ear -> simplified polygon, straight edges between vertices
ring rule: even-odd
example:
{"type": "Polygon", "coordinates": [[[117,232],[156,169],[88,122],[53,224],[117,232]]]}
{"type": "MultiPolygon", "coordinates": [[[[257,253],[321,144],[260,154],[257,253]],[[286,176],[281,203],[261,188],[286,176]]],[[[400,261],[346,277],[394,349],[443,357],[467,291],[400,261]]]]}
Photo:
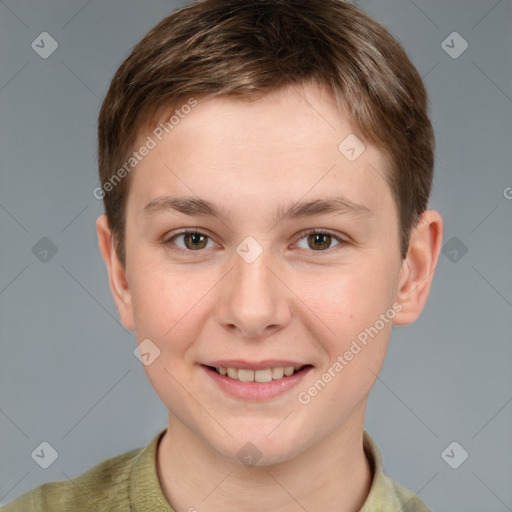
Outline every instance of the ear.
{"type": "Polygon", "coordinates": [[[131,294],[126,275],[126,271],[124,266],[120,260],[115,249],[113,236],[106,215],[100,215],[96,221],[96,225],[99,247],[108,271],[110,288],[120,316],[122,324],[129,330],[135,330],[131,294]]]}
{"type": "Polygon", "coordinates": [[[403,260],[400,275],[396,301],[402,305],[402,310],[395,316],[393,324],[400,325],[410,324],[418,318],[424,308],[430,289],[442,244],[443,222],[439,213],[433,210],[426,210],[421,216],[417,224],[411,232],[407,257],[403,260]]]}

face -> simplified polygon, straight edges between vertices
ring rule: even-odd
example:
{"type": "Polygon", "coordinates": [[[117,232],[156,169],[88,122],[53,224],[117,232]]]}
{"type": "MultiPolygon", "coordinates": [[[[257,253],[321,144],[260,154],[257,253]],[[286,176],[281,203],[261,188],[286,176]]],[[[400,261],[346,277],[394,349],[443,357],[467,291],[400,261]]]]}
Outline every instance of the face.
{"type": "Polygon", "coordinates": [[[341,142],[355,132],[345,114],[337,111],[329,95],[314,85],[282,89],[251,103],[225,98],[210,99],[195,106],[161,142],[150,132],[139,135],[140,146],[150,134],[157,144],[138,164],[131,181],[126,218],[126,294],[118,304],[124,324],[135,329],[139,343],[148,338],[161,354],[145,368],[152,385],[169,410],[171,421],[181,423],[196,439],[226,457],[236,459],[238,450],[250,441],[261,451],[263,464],[290,459],[351,425],[362,427],[366,399],[384,359],[391,328],[400,307],[395,303],[403,269],[399,251],[398,215],[390,190],[383,178],[385,164],[378,150],[367,142],[361,155],[354,159],[361,147],[341,142]],[[293,376],[282,375],[285,367],[294,367],[293,376]]]}

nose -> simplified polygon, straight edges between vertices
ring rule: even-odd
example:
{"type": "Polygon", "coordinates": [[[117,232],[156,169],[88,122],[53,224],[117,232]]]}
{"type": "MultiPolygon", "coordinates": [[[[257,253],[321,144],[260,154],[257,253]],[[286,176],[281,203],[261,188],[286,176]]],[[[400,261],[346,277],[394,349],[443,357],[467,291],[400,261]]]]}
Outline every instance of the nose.
{"type": "Polygon", "coordinates": [[[223,281],[223,286],[220,291],[220,296],[216,311],[218,323],[225,329],[237,333],[245,338],[256,339],[267,337],[284,328],[290,321],[290,307],[289,302],[291,294],[278,276],[270,257],[264,251],[256,260],[249,263],[237,254],[235,255],[233,269],[223,281]]]}

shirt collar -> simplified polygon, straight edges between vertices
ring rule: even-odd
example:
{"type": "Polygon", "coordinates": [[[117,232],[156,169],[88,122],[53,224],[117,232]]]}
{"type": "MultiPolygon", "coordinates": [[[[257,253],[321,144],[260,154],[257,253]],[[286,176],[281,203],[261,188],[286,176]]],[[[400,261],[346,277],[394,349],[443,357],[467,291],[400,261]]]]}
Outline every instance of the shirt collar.
{"type": "Polygon", "coordinates": [[[174,512],[164,495],[159,480],[156,467],[156,456],[158,443],[168,429],[163,429],[151,442],[151,443],[141,450],[135,459],[131,474],[130,498],[133,512],[174,512]]]}
{"type": "Polygon", "coordinates": [[[396,493],[392,480],[384,473],[381,453],[376,443],[368,433],[364,430],[363,437],[363,447],[371,468],[373,475],[371,488],[366,500],[360,512],[395,512],[403,508],[396,493]]]}
{"type": "MultiPolygon", "coordinates": [[[[168,429],[164,429],[144,448],[137,454],[132,469],[131,475],[130,498],[134,512],[174,512],[163,493],[159,480],[156,467],[156,456],[158,443],[168,429]]],[[[384,473],[381,453],[376,443],[366,431],[363,431],[363,447],[373,475],[371,488],[366,500],[360,512],[395,512],[401,509],[400,501],[396,493],[392,480],[384,473]]]]}

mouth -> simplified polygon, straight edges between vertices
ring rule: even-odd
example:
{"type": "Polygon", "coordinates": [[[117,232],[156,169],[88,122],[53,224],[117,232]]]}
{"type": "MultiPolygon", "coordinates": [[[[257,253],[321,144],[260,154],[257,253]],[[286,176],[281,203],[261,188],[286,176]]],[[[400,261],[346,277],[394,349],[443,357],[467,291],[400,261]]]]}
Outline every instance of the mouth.
{"type": "Polygon", "coordinates": [[[243,400],[254,401],[269,400],[289,390],[300,382],[303,378],[313,367],[313,365],[288,362],[263,363],[253,364],[241,362],[217,362],[207,365],[201,365],[209,376],[219,386],[221,390],[230,395],[243,400]]]}

